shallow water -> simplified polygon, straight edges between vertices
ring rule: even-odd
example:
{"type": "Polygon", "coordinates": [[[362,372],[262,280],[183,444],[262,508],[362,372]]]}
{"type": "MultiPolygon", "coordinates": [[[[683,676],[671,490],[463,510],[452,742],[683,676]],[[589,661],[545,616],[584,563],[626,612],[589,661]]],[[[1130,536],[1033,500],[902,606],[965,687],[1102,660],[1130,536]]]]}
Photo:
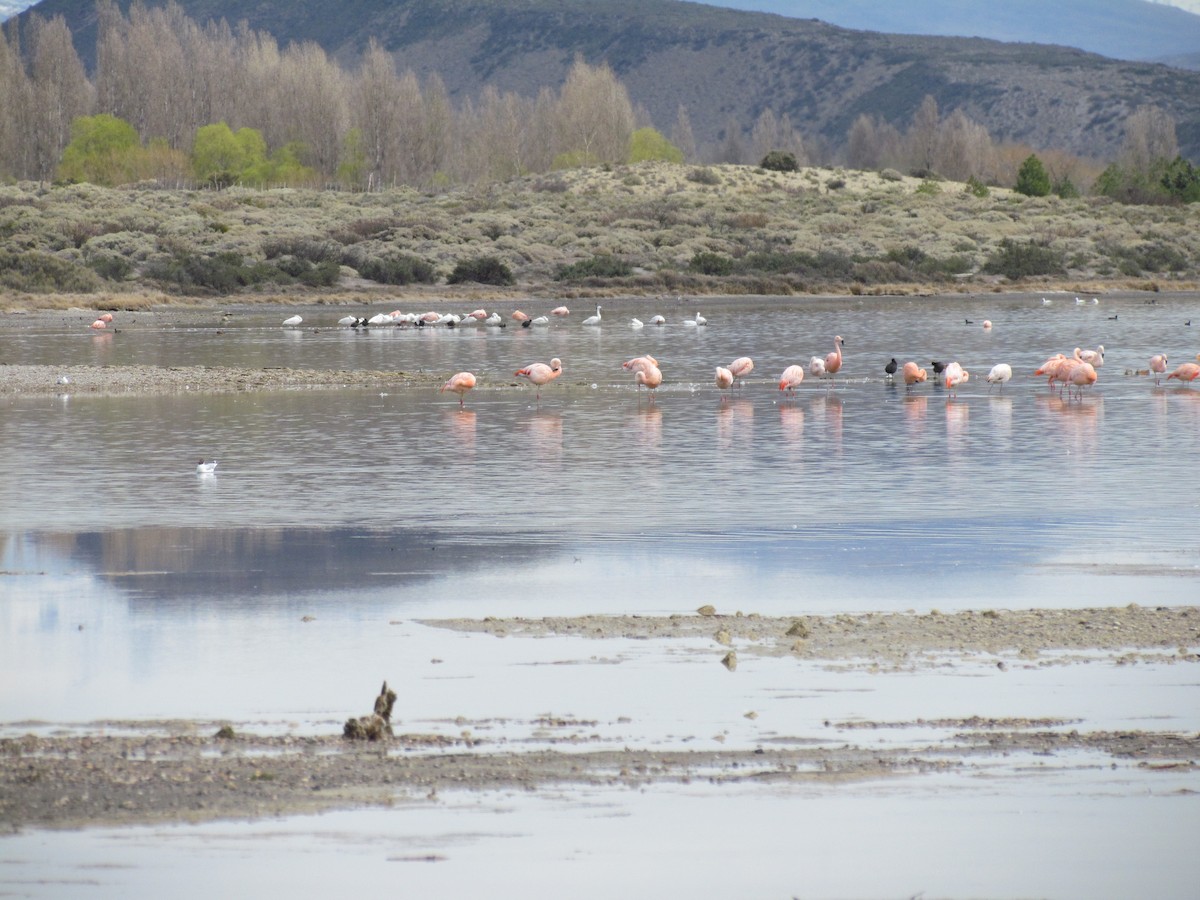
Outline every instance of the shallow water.
{"type": "MultiPolygon", "coordinates": [[[[0,330],[0,361],[13,364],[145,364],[357,368],[481,376],[465,410],[433,389],[339,390],[180,396],[3,398],[0,417],[0,732],[22,732],[31,718],[57,723],[190,717],[249,721],[264,729],[331,730],[372,696],[383,676],[402,686],[402,717],[425,730],[457,733],[454,718],[511,718],[493,737],[519,743],[545,711],[598,721],[596,741],[658,746],[720,739],[746,747],[776,735],[829,740],[825,720],[986,715],[1066,716],[1090,728],[1198,727],[1195,678],[1185,669],[1083,665],[997,677],[992,669],[886,676],[769,661],[745,662],[733,676],[709,659],[653,642],[507,641],[435,631],[412,621],[424,617],[688,612],[707,602],[724,612],[779,614],[1195,603],[1200,593],[1200,479],[1200,386],[1161,386],[1134,374],[1157,351],[1183,363],[1200,351],[1200,297],[1104,297],[1094,306],[1055,294],[1047,307],[1036,297],[1003,297],[612,304],[600,329],[556,321],[548,329],[353,330],[330,327],[342,311],[306,309],[304,329],[279,328],[284,313],[246,309],[170,326],[138,313],[115,334],[92,336],[76,324],[0,330]],[[1051,353],[1105,345],[1099,383],[1078,402],[1060,398],[1028,374],[1051,353]],[[955,398],[931,383],[908,390],[883,379],[882,364],[957,358],[974,376],[955,398]],[[835,332],[845,337],[846,364],[834,387],[806,382],[792,401],[773,385],[784,366],[830,350],[835,332]],[[638,395],[619,362],[646,352],[658,357],[667,380],[653,401],[638,395]],[[556,355],[566,373],[535,398],[510,372],[556,355]],[[751,354],[756,372],[724,399],[710,383],[713,366],[751,354]],[[1000,392],[982,379],[1001,360],[1019,374],[1000,392]],[[626,321],[661,311],[675,324],[633,331],[626,321]],[[198,456],[220,458],[215,476],[195,475],[198,456]],[[710,321],[703,329],[677,324],[699,307],[710,321]]],[[[1055,880],[846,882],[841,894],[876,895],[908,891],[1071,896],[1055,880]]],[[[1014,814],[1029,785],[932,805],[917,788],[896,809],[953,827],[960,817],[1014,814]]],[[[521,802],[532,823],[503,832],[523,847],[546,847],[546,804],[521,802]]],[[[660,790],[639,822],[686,816],[687,800],[660,790]]],[[[739,799],[772,823],[789,805],[751,792],[739,799]]],[[[858,788],[819,799],[833,810],[871,804],[858,788]]],[[[1072,819],[1077,807],[1054,793],[1033,806],[1072,819]]],[[[608,857],[562,851],[593,878],[608,857]]],[[[1168,820],[1197,822],[1195,803],[1179,798],[1168,820]]],[[[802,885],[767,877],[745,883],[799,892],[802,885]]],[[[454,872],[470,872],[469,853],[455,855],[454,872]]],[[[182,841],[203,859],[208,839],[182,841]]],[[[1129,790],[1108,805],[1132,811],[1129,790]]],[[[687,854],[663,847],[681,871],[687,854]]],[[[502,854],[510,839],[482,843],[502,854]]],[[[374,822],[377,812],[339,821],[374,822]]]]}

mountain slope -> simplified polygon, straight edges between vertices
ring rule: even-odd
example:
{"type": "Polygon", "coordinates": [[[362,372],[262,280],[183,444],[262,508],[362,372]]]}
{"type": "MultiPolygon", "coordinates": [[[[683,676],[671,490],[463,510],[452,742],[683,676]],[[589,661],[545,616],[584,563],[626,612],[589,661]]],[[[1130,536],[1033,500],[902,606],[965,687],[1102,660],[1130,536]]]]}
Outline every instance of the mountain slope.
{"type": "MultiPolygon", "coordinates": [[[[331,18],[330,3],[319,0],[181,0],[184,11],[199,21],[222,18],[272,32],[281,43],[312,39],[349,67],[372,37],[394,54],[399,67],[442,76],[453,97],[475,96],[486,83],[532,96],[542,86],[558,87],[575,56],[610,65],[661,130],[668,131],[680,105],[686,106],[699,141],[718,141],[731,118],[748,128],[764,109],[787,114],[804,134],[838,146],[859,113],[878,115],[904,128],[926,93],[934,95],[944,113],[960,107],[998,139],[1066,149],[1085,156],[1110,157],[1119,149],[1123,119],[1139,105],[1152,102],[1175,117],[1182,151],[1200,160],[1200,74],[1161,66],[1113,61],[1068,48],[967,39],[907,36],[851,31],[816,22],[663,0],[345,0],[331,18]]],[[[44,0],[33,9],[43,15],[65,15],[83,55],[94,56],[95,26],[92,0],[44,0]]]]}
{"type": "Polygon", "coordinates": [[[955,36],[980,36],[1003,41],[1048,43],[1074,47],[1118,59],[1149,61],[1200,55],[1200,16],[1169,6],[1137,0],[1059,0],[1051,5],[1039,0],[910,0],[898,5],[894,0],[722,0],[721,5],[744,10],[761,11],[799,18],[814,18],[843,27],[891,33],[955,36]]]}

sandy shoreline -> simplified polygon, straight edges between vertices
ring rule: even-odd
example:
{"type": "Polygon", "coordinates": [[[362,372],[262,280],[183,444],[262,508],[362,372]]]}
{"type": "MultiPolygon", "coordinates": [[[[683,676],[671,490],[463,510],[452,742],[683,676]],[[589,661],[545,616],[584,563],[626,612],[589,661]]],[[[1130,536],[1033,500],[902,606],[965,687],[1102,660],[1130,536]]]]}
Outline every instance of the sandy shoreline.
{"type": "MultiPolygon", "coordinates": [[[[233,723],[233,737],[217,737],[218,722],[92,723],[83,729],[10,722],[7,733],[32,732],[0,740],[0,828],[70,827],[275,816],[339,808],[435,801],[439,790],[538,789],[567,784],[639,785],[703,780],[724,783],[829,781],[899,777],[946,769],[969,770],[1001,755],[1028,753],[1046,756],[1086,750],[1089,767],[1097,754],[1148,771],[1194,770],[1200,760],[1200,735],[1166,730],[1087,731],[1083,723],[1062,720],[980,718],[826,722],[808,735],[776,735],[754,746],[686,749],[626,745],[622,750],[596,746],[595,721],[557,719],[527,723],[531,737],[514,742],[489,736],[486,722],[454,721],[455,736],[412,733],[403,724],[403,692],[393,741],[378,744],[347,742],[338,734],[307,737],[253,734],[253,725],[233,723]],[[872,731],[919,726],[925,737],[882,748],[868,739],[872,731]]],[[[425,624],[508,639],[539,639],[555,635],[702,642],[692,652],[711,653],[716,666],[732,646],[738,653],[886,667],[944,663],[956,655],[997,655],[999,669],[1069,664],[1081,661],[1126,664],[1195,664],[1200,661],[1200,607],[1144,608],[1133,605],[1125,608],[783,617],[700,615],[675,617],[591,616],[538,619],[438,620],[425,624]]],[[[347,715],[360,713],[367,698],[349,698],[347,715]]]]}

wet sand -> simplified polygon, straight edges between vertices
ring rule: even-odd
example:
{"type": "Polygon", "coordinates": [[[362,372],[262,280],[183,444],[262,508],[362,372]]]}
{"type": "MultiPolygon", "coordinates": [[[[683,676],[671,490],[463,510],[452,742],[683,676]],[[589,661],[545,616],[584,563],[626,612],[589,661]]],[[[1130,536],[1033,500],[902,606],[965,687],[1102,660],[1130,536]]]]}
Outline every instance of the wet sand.
{"type": "MultiPolygon", "coordinates": [[[[8,731],[39,731],[0,740],[0,826],[11,831],[26,827],[70,827],[274,816],[424,800],[440,791],[506,788],[534,791],[564,785],[639,785],[700,780],[729,783],[838,781],[903,777],[938,770],[970,771],[999,756],[1016,753],[1051,755],[1087,750],[1086,766],[1094,766],[1096,754],[1152,771],[1194,770],[1200,760],[1200,735],[1163,730],[1089,731],[1080,722],[1019,717],[826,722],[813,734],[776,736],[753,747],[596,749],[592,740],[596,722],[569,718],[540,720],[520,749],[486,736],[486,722],[456,721],[457,737],[406,732],[401,691],[395,739],[378,743],[348,742],[338,734],[308,737],[254,734],[251,725],[232,722],[232,736],[219,737],[217,722],[109,722],[56,730],[39,723],[9,724],[8,731]],[[924,736],[881,747],[868,738],[873,730],[915,728],[924,736]]],[[[728,664],[727,653],[780,657],[788,653],[817,664],[894,668],[943,664],[951,658],[996,656],[997,669],[1070,664],[1200,663],[1200,608],[1140,608],[1114,609],[963,612],[949,615],[878,614],[771,618],[713,612],[689,616],[442,620],[425,624],[519,640],[561,635],[687,642],[686,652],[711,655],[713,665],[728,664]]],[[[349,698],[347,715],[359,714],[369,698],[349,698]]]]}

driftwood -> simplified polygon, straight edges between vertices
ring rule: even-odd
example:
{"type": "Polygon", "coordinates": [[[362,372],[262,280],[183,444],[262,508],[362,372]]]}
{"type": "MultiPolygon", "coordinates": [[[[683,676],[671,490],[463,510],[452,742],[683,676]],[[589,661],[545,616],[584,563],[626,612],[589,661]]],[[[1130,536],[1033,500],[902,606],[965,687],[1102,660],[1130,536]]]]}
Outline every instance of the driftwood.
{"type": "Polygon", "coordinates": [[[394,704],[397,698],[396,693],[388,688],[386,681],[384,681],[379,695],[375,701],[373,714],[347,720],[344,729],[344,737],[348,739],[373,741],[384,740],[393,736],[390,719],[394,704]]]}

